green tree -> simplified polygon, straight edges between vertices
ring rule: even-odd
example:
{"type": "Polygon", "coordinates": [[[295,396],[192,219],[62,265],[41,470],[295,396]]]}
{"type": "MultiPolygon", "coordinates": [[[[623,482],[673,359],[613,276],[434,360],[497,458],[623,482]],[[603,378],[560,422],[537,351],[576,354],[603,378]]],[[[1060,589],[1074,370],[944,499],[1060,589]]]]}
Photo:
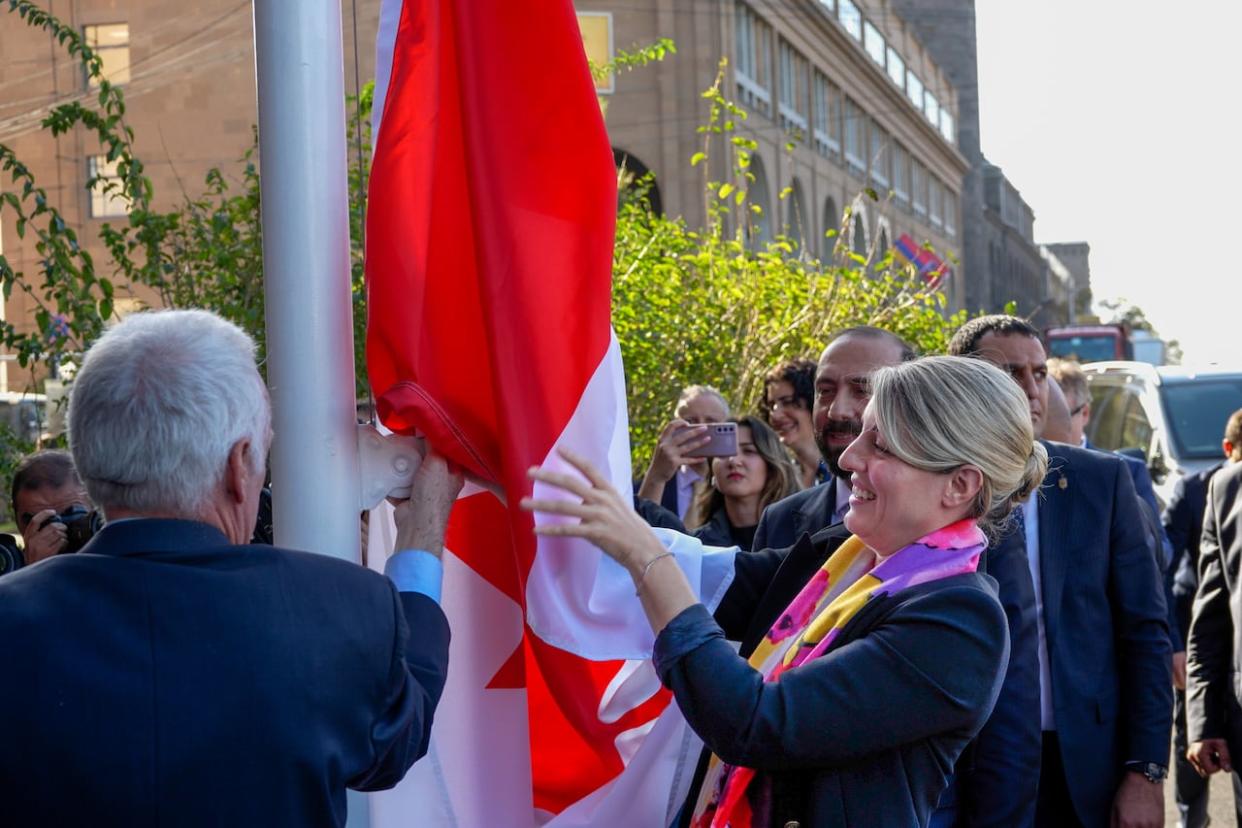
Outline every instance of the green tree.
{"type": "MultiPolygon", "coordinates": [[[[835,330],[854,324],[879,324],[909,339],[924,352],[940,351],[963,316],[945,318],[942,295],[927,291],[912,269],[897,265],[885,250],[861,256],[838,244],[833,261],[821,262],[784,236],[761,245],[751,230],[758,209],[747,200],[754,142],[739,131],[748,114],[721,93],[721,74],[705,95],[710,108],[701,150],[687,163],[703,167],[708,209],[703,230],[653,213],[638,181],[619,207],[614,263],[614,321],[626,363],[635,458],[645,457],[682,384],[714,382],[742,409],[753,408],[761,394],[761,375],[780,358],[816,355],[835,330]],[[722,150],[730,172],[728,181],[708,180],[708,155],[722,150]]],[[[93,132],[118,166],[119,180],[90,182],[127,201],[130,209],[125,221],[103,225],[100,232],[112,263],[110,275],[103,275],[26,169],[7,147],[0,145],[0,162],[18,185],[0,204],[15,213],[18,233],[36,232],[42,279],[32,280],[0,258],[0,277],[6,294],[21,288],[36,301],[36,331],[2,327],[0,341],[25,364],[51,362],[83,351],[115,314],[115,291],[145,285],[168,307],[207,307],[238,323],[264,345],[259,174],[252,146],[243,159],[238,182],[215,169],[207,174],[203,193],[166,212],[152,209],[152,188],[132,150],[133,132],[125,125],[123,93],[104,79],[100,62],[76,32],[26,0],[3,0],[29,24],[47,31],[84,65],[99,87],[97,110],[74,102],[54,108],[43,125],[56,135],[80,126],[93,132]],[[58,323],[66,332],[49,338],[58,323]]],[[[365,305],[362,264],[370,138],[371,85],[350,102],[349,134],[355,143],[349,170],[356,365],[360,393],[365,393],[364,341],[365,305]]],[[[623,54],[601,71],[631,70],[675,52],[672,41],[623,54]]]]}
{"type": "MultiPolygon", "coordinates": [[[[942,293],[928,290],[912,267],[897,265],[890,251],[871,250],[866,257],[850,251],[838,237],[833,260],[825,263],[784,235],[760,244],[751,225],[759,210],[746,197],[753,180],[749,163],[756,144],[739,131],[748,114],[721,93],[723,72],[703,95],[711,105],[701,150],[690,159],[691,166],[703,166],[707,211],[704,229],[652,213],[640,185],[621,201],[614,254],[613,320],[625,362],[633,457],[636,468],[645,463],[682,387],[700,382],[718,386],[738,411],[755,411],[762,397],[762,376],[779,361],[793,357],[816,357],[837,330],[864,323],[883,327],[907,339],[923,353],[943,352],[952,333],[965,319],[965,313],[946,316],[942,293]],[[713,150],[731,154],[729,181],[711,180],[706,171],[713,150]]],[[[848,229],[852,217],[847,210],[842,223],[848,229]]],[[[877,199],[874,191],[859,197],[877,199]]]]}

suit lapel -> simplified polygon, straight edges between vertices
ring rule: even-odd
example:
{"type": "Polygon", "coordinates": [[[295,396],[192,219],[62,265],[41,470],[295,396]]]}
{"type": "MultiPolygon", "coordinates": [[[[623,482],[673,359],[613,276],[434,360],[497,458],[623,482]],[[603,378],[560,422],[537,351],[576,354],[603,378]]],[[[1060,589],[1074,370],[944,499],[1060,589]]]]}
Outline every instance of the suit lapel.
{"type": "Polygon", "coordinates": [[[815,487],[813,497],[808,498],[798,511],[796,525],[797,534],[814,534],[833,524],[836,496],[837,479],[834,475],[830,481],[815,487]]]}
{"type": "Polygon", "coordinates": [[[1038,509],[1040,568],[1044,624],[1050,647],[1055,637],[1067,568],[1067,559],[1070,553],[1070,539],[1069,528],[1072,524],[1072,511],[1077,500],[1073,495],[1073,484],[1065,457],[1056,454],[1050,449],[1050,469],[1041,488],[1042,499],[1038,509]]]}

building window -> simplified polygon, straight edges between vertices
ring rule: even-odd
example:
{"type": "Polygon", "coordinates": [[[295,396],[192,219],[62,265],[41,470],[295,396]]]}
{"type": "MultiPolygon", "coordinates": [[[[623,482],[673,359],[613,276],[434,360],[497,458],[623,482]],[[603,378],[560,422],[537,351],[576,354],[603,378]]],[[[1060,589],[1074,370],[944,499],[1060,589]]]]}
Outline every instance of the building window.
{"type": "Polygon", "coordinates": [[[956,194],[946,187],[943,190],[943,201],[944,227],[946,235],[952,238],[956,238],[956,216],[958,207],[956,194]]]}
{"type": "Polygon", "coordinates": [[[821,218],[823,227],[821,239],[821,258],[825,261],[832,257],[837,240],[838,229],[841,217],[837,209],[834,198],[828,197],[825,201],[821,218]]]}
{"type": "Polygon", "coordinates": [[[917,75],[912,72],[907,72],[907,79],[906,91],[909,99],[918,111],[923,111],[923,85],[917,75]]]}
{"type": "Polygon", "coordinates": [[[934,127],[939,128],[939,105],[937,100],[930,90],[925,90],[924,95],[924,114],[934,127]]]}
{"type": "Polygon", "coordinates": [[[840,153],[841,112],[840,93],[822,73],[817,70],[814,72],[813,93],[814,139],[817,151],[823,156],[834,157],[840,153]]]}
{"type": "Polygon", "coordinates": [[[851,100],[846,98],[844,106],[844,154],[847,162],[853,171],[861,175],[866,169],[866,160],[864,156],[864,138],[865,126],[864,117],[858,106],[851,100]]]}
{"type": "Polygon", "coordinates": [[[783,40],[778,43],[779,116],[782,127],[791,131],[801,131],[804,135],[808,128],[806,112],[806,89],[808,66],[808,61],[783,40]]]}
{"type": "Polygon", "coordinates": [[[739,3],[736,8],[736,62],[735,73],[740,100],[750,108],[767,115],[771,115],[770,74],[770,58],[771,28],[748,7],[739,3]]]}
{"type": "Polygon", "coordinates": [[[885,188],[889,187],[889,161],[887,149],[888,137],[876,122],[872,121],[870,127],[870,161],[871,179],[873,183],[880,187],[885,188]]]}
{"type": "Polygon", "coordinates": [[[867,21],[864,24],[864,48],[873,60],[882,67],[885,65],[885,55],[887,47],[885,41],[877,28],[871,22],[867,21]]]}
{"type": "Polygon", "coordinates": [[[106,156],[99,155],[88,158],[88,180],[94,182],[90,189],[90,214],[93,218],[126,216],[129,210],[129,203],[121,194],[121,180],[117,171],[118,161],[107,161],[106,156]]]}
{"type": "Polygon", "coordinates": [[[868,249],[866,227],[866,214],[862,204],[856,201],[849,220],[850,246],[853,252],[863,257],[867,257],[868,249]]]}
{"type": "Polygon", "coordinates": [[[953,116],[947,109],[941,108],[940,113],[940,131],[945,140],[952,144],[956,144],[955,122],[953,116]]]}
{"type": "Polygon", "coordinates": [[[770,190],[762,160],[756,153],[750,156],[750,171],[753,178],[747,189],[747,209],[743,221],[749,221],[749,238],[754,249],[773,241],[773,219],[771,213],[771,205],[770,190]],[[757,210],[748,209],[755,206],[757,210]]]}
{"type": "Polygon", "coordinates": [[[910,158],[908,152],[899,144],[895,142],[891,146],[892,168],[892,188],[897,199],[900,203],[908,205],[910,196],[909,173],[910,158]]]}
{"type": "Polygon", "coordinates": [[[829,14],[835,14],[836,10],[836,5],[835,0],[819,0],[821,7],[822,5],[829,14]]]}
{"type": "MultiPolygon", "coordinates": [[[[127,23],[114,23],[84,26],[84,41],[95,52],[102,62],[103,77],[113,84],[127,84],[130,80],[129,32],[127,23]]],[[[88,79],[91,87],[98,86],[97,80],[93,77],[88,79]]]]}
{"type": "Polygon", "coordinates": [[[806,251],[805,232],[810,227],[803,190],[800,182],[796,178],[790,186],[790,190],[786,198],[786,226],[785,233],[790,240],[795,243],[798,254],[802,256],[806,251]]]}
{"type": "Polygon", "coordinates": [[[927,216],[927,171],[918,160],[911,158],[911,197],[913,210],[918,215],[927,216]]]}
{"type": "Polygon", "coordinates": [[[905,69],[905,65],[903,60],[895,49],[890,46],[887,50],[887,71],[890,78],[899,88],[904,90],[905,69]]]}
{"type": "Polygon", "coordinates": [[[935,177],[929,177],[929,215],[932,226],[939,229],[943,227],[943,222],[941,200],[942,185],[935,177]]]}
{"type": "Polygon", "coordinates": [[[838,0],[838,17],[844,30],[856,40],[862,41],[862,16],[859,9],[852,0],[838,0]]]}

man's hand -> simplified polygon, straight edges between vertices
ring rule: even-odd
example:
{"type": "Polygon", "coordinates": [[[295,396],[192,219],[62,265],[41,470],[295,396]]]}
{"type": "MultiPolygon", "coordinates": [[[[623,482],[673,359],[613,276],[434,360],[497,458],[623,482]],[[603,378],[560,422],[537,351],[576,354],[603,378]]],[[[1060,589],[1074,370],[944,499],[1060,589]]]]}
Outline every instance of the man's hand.
{"type": "Polygon", "coordinates": [[[1232,768],[1229,750],[1226,740],[1215,738],[1193,742],[1187,750],[1187,759],[1201,776],[1205,778],[1219,771],[1231,772],[1232,768]]]}
{"type": "Polygon", "coordinates": [[[663,488],[674,476],[680,466],[695,463],[703,458],[687,457],[688,452],[707,445],[711,439],[705,426],[692,426],[683,419],[674,419],[665,426],[661,433],[649,467],[645,475],[638,493],[640,497],[659,503],[663,488]]]}
{"type": "Polygon", "coordinates": [[[464,483],[463,475],[450,467],[446,460],[429,449],[412,480],[410,498],[393,502],[397,531],[394,552],[412,549],[424,550],[439,557],[442,553],[446,526],[454,503],[464,483]]]}
{"type": "Polygon", "coordinates": [[[1115,795],[1111,823],[1112,828],[1162,828],[1164,821],[1163,785],[1149,781],[1146,777],[1139,773],[1127,771],[1115,795]]]}
{"type": "Polygon", "coordinates": [[[1183,650],[1172,654],[1172,668],[1173,684],[1176,689],[1184,691],[1186,686],[1186,652],[1183,650]]]}
{"type": "Polygon", "coordinates": [[[66,527],[62,522],[47,523],[48,519],[57,515],[55,510],[47,509],[39,512],[30,519],[22,533],[25,545],[24,556],[26,565],[30,565],[46,558],[50,558],[61,552],[67,544],[66,527]]]}

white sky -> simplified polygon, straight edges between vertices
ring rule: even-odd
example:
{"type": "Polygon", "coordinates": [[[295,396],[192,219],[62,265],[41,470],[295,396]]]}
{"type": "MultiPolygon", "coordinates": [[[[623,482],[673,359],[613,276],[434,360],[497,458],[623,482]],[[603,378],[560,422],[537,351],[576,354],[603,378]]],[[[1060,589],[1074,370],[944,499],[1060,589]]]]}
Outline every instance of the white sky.
{"type": "Polygon", "coordinates": [[[1242,51],[1236,43],[1242,27],[1242,3],[1237,0],[1181,0],[1177,2],[1102,0],[976,0],[982,149],[991,162],[999,165],[1035,211],[1036,241],[1088,241],[1091,246],[1092,284],[1096,299],[1124,297],[1140,305],[1163,337],[1181,340],[1187,365],[1217,361],[1242,367],[1242,270],[1237,249],[1242,239],[1242,115],[1238,111],[1242,81],[1242,51]]]}

